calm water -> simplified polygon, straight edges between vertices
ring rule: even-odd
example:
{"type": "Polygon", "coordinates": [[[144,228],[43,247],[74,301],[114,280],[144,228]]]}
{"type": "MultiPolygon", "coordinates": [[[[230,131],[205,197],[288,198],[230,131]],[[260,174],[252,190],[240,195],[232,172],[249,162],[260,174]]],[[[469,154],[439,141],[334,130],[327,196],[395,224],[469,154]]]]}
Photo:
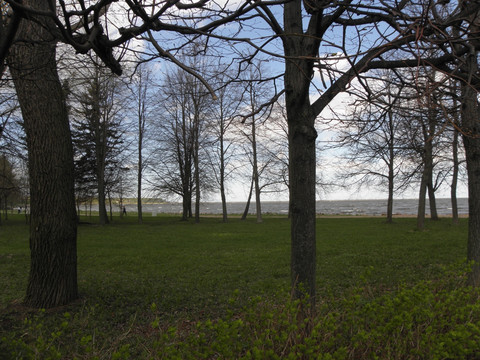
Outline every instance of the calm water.
{"type": "MultiPolygon", "coordinates": [[[[318,214],[334,215],[371,215],[378,216],[386,214],[387,200],[345,200],[335,201],[329,200],[327,201],[317,201],[316,206],[316,210],[318,214]]],[[[179,203],[168,203],[166,204],[149,204],[143,206],[143,212],[156,214],[161,213],[182,213],[182,205],[179,203]]],[[[414,199],[403,199],[394,201],[394,214],[413,215],[417,214],[418,201],[414,199]]],[[[288,214],[288,202],[262,202],[262,213],[288,214]]],[[[221,203],[212,202],[208,203],[201,203],[201,214],[222,214],[221,203]]],[[[451,206],[450,199],[437,199],[437,210],[440,215],[451,215],[451,206]]],[[[233,202],[227,204],[229,214],[239,214],[243,213],[245,206],[245,202],[233,202]]],[[[459,214],[468,214],[468,199],[462,198],[458,200],[459,214]]],[[[126,205],[127,211],[136,211],[136,205],[126,205]]],[[[255,203],[251,203],[249,213],[255,213],[255,203]]],[[[427,203],[427,215],[429,212],[429,208],[427,203]]]]}

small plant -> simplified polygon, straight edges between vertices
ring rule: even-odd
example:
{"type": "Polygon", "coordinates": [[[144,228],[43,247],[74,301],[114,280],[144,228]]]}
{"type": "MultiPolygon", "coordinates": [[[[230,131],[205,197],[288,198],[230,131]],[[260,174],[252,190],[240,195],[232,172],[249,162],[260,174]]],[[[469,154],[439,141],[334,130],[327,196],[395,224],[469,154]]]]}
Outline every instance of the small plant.
{"type": "Polygon", "coordinates": [[[302,304],[298,301],[287,301],[281,306],[255,297],[239,314],[230,313],[226,318],[199,322],[193,330],[186,334],[174,328],[159,333],[159,338],[155,343],[155,359],[209,359],[213,358],[236,359],[376,359],[461,359],[480,355],[478,345],[480,341],[480,292],[476,289],[464,286],[452,287],[453,283],[460,284],[462,276],[448,273],[443,281],[425,281],[412,286],[403,286],[396,291],[373,299],[363,287],[356,288],[339,306],[337,302],[325,303],[314,318],[298,321],[298,310],[302,304]],[[309,329],[309,322],[315,324],[309,329]]]}

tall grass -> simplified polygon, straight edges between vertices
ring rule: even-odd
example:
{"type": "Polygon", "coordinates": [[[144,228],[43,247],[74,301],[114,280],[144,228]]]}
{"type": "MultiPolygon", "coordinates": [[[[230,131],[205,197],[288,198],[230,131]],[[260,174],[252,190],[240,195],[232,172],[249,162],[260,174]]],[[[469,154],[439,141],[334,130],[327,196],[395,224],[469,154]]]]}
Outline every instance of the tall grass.
{"type": "MultiPolygon", "coordinates": [[[[78,260],[80,301],[66,307],[39,313],[21,306],[28,274],[28,231],[23,219],[12,217],[0,226],[0,323],[0,338],[4,337],[6,351],[11,355],[15,352],[27,358],[36,352],[52,358],[139,358],[147,357],[160,358],[162,354],[195,358],[192,354],[203,346],[211,348],[212,333],[241,340],[242,346],[227,338],[217,346],[234,353],[222,357],[254,356],[255,338],[261,338],[261,329],[280,332],[288,322],[266,320],[269,316],[292,319],[290,307],[286,305],[290,282],[290,244],[288,219],[280,217],[266,217],[263,223],[233,219],[225,225],[216,218],[203,218],[200,224],[181,222],[174,216],[147,217],[142,225],[136,224],[132,215],[122,219],[116,217],[111,225],[101,227],[93,223],[80,225],[78,237],[78,260]],[[199,336],[205,336],[205,344],[195,344],[199,336]]],[[[467,220],[454,227],[447,219],[428,223],[426,231],[416,232],[414,219],[399,219],[393,224],[386,224],[382,218],[319,218],[317,225],[318,266],[317,270],[319,305],[324,309],[322,316],[344,316],[344,324],[349,322],[348,308],[359,310],[359,304],[371,304],[373,309],[383,296],[392,296],[426,281],[434,282],[445,277],[444,268],[463,259],[466,253],[467,220]],[[355,305],[350,304],[348,299],[356,299],[355,305]],[[358,299],[358,288],[362,290],[358,299]]],[[[261,358],[279,356],[303,356],[298,348],[290,348],[283,353],[278,349],[286,344],[259,349],[261,358]]],[[[327,351],[338,356],[360,358],[352,349],[343,349],[338,341],[330,349],[318,347],[318,340],[312,351],[327,351]]],[[[335,327],[329,336],[348,339],[345,328],[335,327]]],[[[300,346],[303,341],[293,341],[289,332],[282,341],[300,346]]],[[[222,352],[218,350],[202,358],[216,357],[222,352]]],[[[369,353],[372,347],[362,350],[369,353]]]]}

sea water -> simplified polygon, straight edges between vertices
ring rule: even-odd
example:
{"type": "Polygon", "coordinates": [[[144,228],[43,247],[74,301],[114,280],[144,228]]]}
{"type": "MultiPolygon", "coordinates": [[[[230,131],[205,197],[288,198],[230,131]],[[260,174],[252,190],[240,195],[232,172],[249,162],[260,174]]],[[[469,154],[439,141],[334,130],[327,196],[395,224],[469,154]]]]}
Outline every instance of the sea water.
{"type": "MultiPolygon", "coordinates": [[[[316,202],[316,210],[317,214],[331,215],[360,215],[381,216],[386,214],[387,210],[387,200],[321,200],[316,202]]],[[[416,215],[418,207],[418,200],[414,199],[400,199],[394,200],[393,207],[393,215],[416,215]]],[[[160,204],[143,204],[143,212],[155,214],[161,213],[180,214],[182,211],[182,203],[164,203],[160,204]]],[[[266,201],[261,203],[262,213],[279,214],[288,214],[288,202],[280,202],[266,201]]],[[[200,204],[200,214],[222,214],[222,206],[220,202],[205,202],[200,204]]],[[[436,203],[437,207],[437,211],[440,216],[451,216],[452,208],[450,199],[437,199],[436,203]]],[[[232,202],[227,204],[228,214],[242,214],[245,208],[246,202],[232,202]]],[[[458,211],[460,215],[464,215],[468,214],[468,199],[464,198],[458,198],[458,211]]],[[[249,206],[249,213],[254,214],[256,209],[254,201],[249,206]]],[[[135,205],[127,205],[125,210],[134,212],[137,210],[135,205]]],[[[427,217],[430,211],[427,199],[426,213],[427,217]]]]}

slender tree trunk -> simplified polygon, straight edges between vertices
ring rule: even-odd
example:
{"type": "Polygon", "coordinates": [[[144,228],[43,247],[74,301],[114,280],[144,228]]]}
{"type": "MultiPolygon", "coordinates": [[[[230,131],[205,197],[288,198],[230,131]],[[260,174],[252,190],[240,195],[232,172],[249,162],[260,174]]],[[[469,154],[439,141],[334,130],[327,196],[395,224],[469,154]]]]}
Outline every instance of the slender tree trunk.
{"type": "Polygon", "coordinates": [[[98,195],[99,217],[99,222],[102,226],[109,223],[106,207],[105,181],[104,172],[104,162],[100,162],[97,166],[97,187],[98,195]]]}
{"type": "Polygon", "coordinates": [[[457,186],[459,169],[458,150],[458,140],[459,134],[458,129],[454,126],[453,134],[452,149],[453,169],[451,187],[451,194],[452,216],[452,221],[455,225],[459,223],[458,209],[457,194],[457,186]]]}
{"type": "Polygon", "coordinates": [[[144,68],[141,68],[138,76],[139,81],[137,95],[138,109],[137,107],[138,123],[138,155],[137,188],[137,210],[138,222],[139,224],[143,223],[142,189],[143,171],[143,157],[144,137],[146,125],[147,90],[149,83],[149,72],[144,72],[144,68]]]}
{"type": "Polygon", "coordinates": [[[431,220],[435,221],[439,219],[437,210],[436,205],[435,195],[435,191],[433,183],[433,170],[434,166],[433,159],[433,139],[435,135],[436,121],[434,110],[432,108],[432,103],[429,99],[428,120],[428,128],[424,128],[425,149],[424,156],[424,173],[428,195],[430,208],[430,214],[431,220]]]}
{"type": "Polygon", "coordinates": [[[420,230],[424,230],[425,226],[426,199],[427,185],[427,179],[428,175],[426,172],[425,168],[424,168],[422,176],[420,185],[418,205],[417,218],[417,229],[420,230]]]}
{"type": "Polygon", "coordinates": [[[256,219],[257,223],[261,223],[263,221],[262,217],[261,202],[260,193],[259,178],[258,165],[257,154],[256,131],[255,117],[253,115],[252,120],[252,145],[253,167],[253,179],[255,188],[256,214],[256,219]]]}
{"type": "MultiPolygon", "coordinates": [[[[69,303],[78,297],[77,282],[77,249],[76,245],[77,221],[75,208],[73,150],[66,105],[56,67],[56,45],[46,29],[52,25],[48,17],[40,17],[33,20],[23,20],[18,31],[18,41],[11,49],[8,62],[22,112],[27,142],[30,185],[30,241],[31,259],[30,272],[25,301],[27,305],[39,308],[49,308],[69,303]]],[[[37,0],[25,0],[24,6],[50,11],[48,2],[37,0]]]]}
{"type": "Polygon", "coordinates": [[[188,190],[186,192],[184,189],[184,193],[182,199],[182,216],[181,220],[184,221],[188,221],[189,216],[189,212],[191,208],[191,204],[190,206],[191,200],[191,196],[188,190]]]}
{"type": "Polygon", "coordinates": [[[439,219],[436,205],[435,192],[433,181],[433,145],[434,127],[430,126],[429,134],[425,144],[424,169],[425,185],[427,190],[428,194],[430,209],[430,214],[431,220],[437,221],[439,219]]]}
{"type": "Polygon", "coordinates": [[[8,220],[8,197],[6,194],[4,197],[4,216],[5,220],[8,220]]]}
{"type": "MultiPolygon", "coordinates": [[[[113,221],[113,214],[112,199],[110,195],[110,191],[107,192],[108,196],[109,210],[110,217],[110,221],[113,221]]],[[[120,211],[121,216],[122,218],[122,214],[120,211]]]]}
{"type": "Polygon", "coordinates": [[[102,96],[100,93],[101,86],[100,81],[99,68],[95,66],[95,75],[93,80],[92,107],[92,120],[94,123],[95,150],[97,187],[99,215],[99,222],[102,226],[109,223],[106,205],[105,174],[106,151],[107,143],[106,145],[107,137],[107,124],[101,122],[102,114],[100,108],[100,104],[102,100],[102,96]]]}
{"type": "MultiPolygon", "coordinates": [[[[465,148],[466,162],[468,177],[468,193],[469,215],[468,237],[467,250],[467,259],[474,262],[473,269],[469,277],[469,283],[474,286],[480,286],[480,129],[478,125],[480,114],[476,91],[471,84],[462,84],[462,96],[461,115],[463,139],[465,148]]],[[[467,71],[474,73],[477,71],[477,65],[476,56],[468,55],[466,59],[467,63],[467,71]]]]}
{"type": "Polygon", "coordinates": [[[142,182],[143,160],[142,156],[143,142],[143,137],[142,122],[140,118],[139,123],[140,131],[139,129],[138,150],[138,157],[137,188],[137,206],[138,222],[140,225],[143,221],[142,197],[142,182]]]}
{"type": "Polygon", "coordinates": [[[387,223],[393,223],[393,200],[394,192],[393,171],[393,164],[390,164],[389,169],[388,189],[387,210],[387,223]]]}
{"type": "Polygon", "coordinates": [[[395,158],[394,147],[394,142],[395,136],[393,122],[393,116],[391,110],[388,115],[389,115],[389,135],[390,139],[389,144],[389,152],[388,175],[388,189],[387,212],[387,223],[393,223],[393,207],[394,185],[394,180],[395,176],[394,171],[394,162],[395,158]]]}
{"type": "Polygon", "coordinates": [[[254,182],[254,178],[252,174],[250,189],[246,204],[241,220],[245,220],[247,218],[251,201],[251,199],[253,192],[254,182]]]}
{"type": "Polygon", "coordinates": [[[220,121],[221,121],[220,126],[220,169],[220,190],[222,205],[222,222],[228,222],[227,207],[226,197],[225,190],[225,158],[224,153],[225,155],[224,144],[224,129],[223,116],[220,121]]]}
{"type": "Polygon", "coordinates": [[[200,202],[201,198],[200,179],[199,153],[199,129],[198,118],[196,121],[194,135],[195,133],[194,144],[194,155],[193,153],[194,163],[195,197],[195,223],[200,223],[200,202]]]}
{"type": "MultiPolygon", "coordinates": [[[[431,220],[435,221],[439,220],[436,203],[434,181],[433,182],[434,173],[433,175],[434,165],[433,157],[434,151],[434,139],[436,135],[437,114],[434,103],[433,95],[429,95],[427,100],[428,106],[428,132],[425,138],[426,155],[425,164],[427,171],[428,176],[427,181],[427,188],[429,200],[430,210],[430,214],[431,220]]],[[[435,71],[433,71],[433,77],[435,77],[435,71]]]]}

